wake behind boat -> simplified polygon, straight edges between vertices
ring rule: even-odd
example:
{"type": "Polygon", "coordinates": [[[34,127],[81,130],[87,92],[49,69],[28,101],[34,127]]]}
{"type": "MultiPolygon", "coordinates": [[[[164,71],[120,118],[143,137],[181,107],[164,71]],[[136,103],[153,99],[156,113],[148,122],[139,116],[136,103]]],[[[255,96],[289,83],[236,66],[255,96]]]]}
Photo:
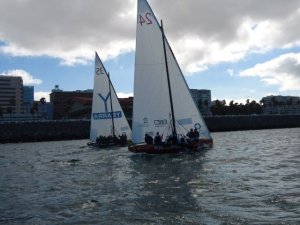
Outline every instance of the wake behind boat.
{"type": "Polygon", "coordinates": [[[131,140],[131,132],[130,128],[123,111],[118,100],[116,93],[111,82],[110,78],[96,51],[95,56],[94,88],[93,92],[92,113],[91,118],[90,141],[88,144],[89,145],[101,147],[114,146],[127,146],[127,140],[131,140]]]}
{"type": "Polygon", "coordinates": [[[191,95],[185,79],[164,33],[162,24],[160,26],[151,8],[146,0],[138,0],[137,24],[136,37],[136,53],[135,64],[134,87],[133,119],[132,134],[132,140],[133,144],[128,147],[129,151],[137,153],[143,152],[148,153],[170,153],[189,150],[197,150],[204,147],[212,147],[213,143],[210,133],[191,95]]]}

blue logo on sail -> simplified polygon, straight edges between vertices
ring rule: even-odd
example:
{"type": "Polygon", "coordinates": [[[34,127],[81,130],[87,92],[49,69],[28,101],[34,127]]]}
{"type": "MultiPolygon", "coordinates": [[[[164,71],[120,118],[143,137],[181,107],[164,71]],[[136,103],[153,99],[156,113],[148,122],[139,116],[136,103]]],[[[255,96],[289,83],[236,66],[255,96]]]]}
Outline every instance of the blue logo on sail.
{"type": "Polygon", "coordinates": [[[101,113],[93,113],[93,119],[97,120],[104,119],[121,118],[122,116],[122,115],[121,111],[108,112],[107,101],[111,95],[111,93],[109,92],[106,97],[103,97],[101,93],[98,93],[99,97],[103,100],[105,108],[105,112],[101,113]]]}
{"type": "Polygon", "coordinates": [[[122,112],[120,111],[113,111],[115,112],[111,112],[97,113],[93,113],[93,119],[97,120],[104,119],[112,119],[112,115],[114,119],[115,118],[121,118],[122,116],[122,112]]]}

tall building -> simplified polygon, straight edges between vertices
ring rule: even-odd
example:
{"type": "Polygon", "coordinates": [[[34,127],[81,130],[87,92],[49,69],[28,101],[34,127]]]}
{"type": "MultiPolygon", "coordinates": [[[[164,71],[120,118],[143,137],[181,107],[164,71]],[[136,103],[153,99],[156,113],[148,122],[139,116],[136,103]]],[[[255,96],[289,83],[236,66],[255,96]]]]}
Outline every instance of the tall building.
{"type": "Polygon", "coordinates": [[[194,100],[194,101],[198,107],[201,112],[201,114],[205,116],[210,115],[211,115],[211,109],[210,111],[211,105],[211,90],[201,89],[190,89],[190,92],[194,100]]]}
{"type": "Polygon", "coordinates": [[[13,115],[15,114],[19,114],[23,113],[23,82],[22,77],[0,75],[0,108],[2,109],[2,113],[5,114],[5,113],[13,115]]]}
{"type": "Polygon", "coordinates": [[[264,114],[300,114],[300,97],[296,96],[271,96],[273,95],[265,97],[260,101],[262,104],[264,114]]]}
{"type": "Polygon", "coordinates": [[[34,86],[23,86],[23,99],[24,113],[26,114],[30,114],[30,110],[34,102],[34,86]]]}

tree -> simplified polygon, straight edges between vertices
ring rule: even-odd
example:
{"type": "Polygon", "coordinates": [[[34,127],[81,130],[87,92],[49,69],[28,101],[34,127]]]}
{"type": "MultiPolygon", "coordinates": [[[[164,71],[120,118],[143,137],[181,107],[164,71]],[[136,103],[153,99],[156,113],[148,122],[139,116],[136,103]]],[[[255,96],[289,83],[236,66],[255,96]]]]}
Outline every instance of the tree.
{"type": "Polygon", "coordinates": [[[233,115],[233,113],[234,115],[236,110],[235,109],[235,105],[233,99],[231,102],[230,100],[229,106],[228,113],[233,115]]]}
{"type": "Polygon", "coordinates": [[[246,102],[246,103],[244,106],[242,103],[238,104],[239,103],[234,103],[234,100],[230,101],[228,106],[227,107],[226,102],[225,100],[219,101],[221,100],[216,100],[214,104],[211,108],[211,113],[212,111],[213,115],[243,115],[256,114],[260,114],[263,112],[261,104],[260,104],[253,100],[250,102],[249,98],[246,102]]]}
{"type": "Polygon", "coordinates": [[[38,114],[38,102],[33,102],[35,103],[31,106],[30,111],[31,116],[32,115],[34,121],[34,116],[37,112],[38,114]]]}
{"type": "Polygon", "coordinates": [[[213,114],[214,115],[226,115],[226,102],[225,100],[219,101],[221,100],[216,100],[214,105],[211,107],[211,111],[213,114]]]}
{"type": "Polygon", "coordinates": [[[41,104],[41,109],[42,113],[41,114],[41,118],[44,119],[46,118],[46,114],[45,109],[46,99],[43,97],[42,97],[39,102],[40,106],[41,104]]]}
{"type": "Polygon", "coordinates": [[[33,121],[34,119],[35,110],[33,106],[33,104],[30,109],[30,114],[32,115],[33,121]]]}
{"type": "Polygon", "coordinates": [[[36,112],[39,120],[39,115],[38,114],[39,110],[39,106],[38,102],[34,102],[33,107],[35,114],[36,112]]]}

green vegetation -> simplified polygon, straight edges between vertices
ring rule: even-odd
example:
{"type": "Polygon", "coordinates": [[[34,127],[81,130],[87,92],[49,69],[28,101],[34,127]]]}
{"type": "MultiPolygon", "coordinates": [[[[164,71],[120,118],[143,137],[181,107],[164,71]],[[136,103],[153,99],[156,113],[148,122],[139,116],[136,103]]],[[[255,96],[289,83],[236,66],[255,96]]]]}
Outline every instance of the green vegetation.
{"type": "Polygon", "coordinates": [[[229,105],[226,105],[226,101],[224,100],[216,100],[214,105],[211,107],[211,111],[213,115],[245,115],[258,114],[262,114],[263,112],[262,105],[253,100],[253,101],[250,102],[250,101],[248,98],[245,105],[241,103],[234,103],[234,100],[230,101],[229,105]]]}

